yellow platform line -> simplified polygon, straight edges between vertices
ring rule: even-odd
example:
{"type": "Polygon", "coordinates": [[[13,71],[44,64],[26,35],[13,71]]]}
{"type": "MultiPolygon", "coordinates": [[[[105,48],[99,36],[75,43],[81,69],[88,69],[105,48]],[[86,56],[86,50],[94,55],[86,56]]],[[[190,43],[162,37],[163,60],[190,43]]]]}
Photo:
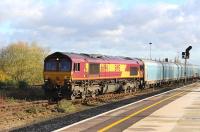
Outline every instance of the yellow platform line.
{"type": "Polygon", "coordinates": [[[184,92],[179,92],[181,93],[178,93],[174,95],[164,99],[153,104],[142,109],[127,116],[109,125],[97,131],[100,132],[104,132],[121,123],[127,120],[132,117],[137,115],[143,112],[148,109],[153,107],[165,101],[170,99],[183,93],[184,92]]]}

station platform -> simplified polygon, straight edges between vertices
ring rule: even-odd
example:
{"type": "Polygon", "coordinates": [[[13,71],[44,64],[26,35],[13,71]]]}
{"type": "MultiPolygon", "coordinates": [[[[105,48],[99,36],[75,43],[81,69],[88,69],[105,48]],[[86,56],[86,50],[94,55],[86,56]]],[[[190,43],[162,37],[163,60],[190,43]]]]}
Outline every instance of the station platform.
{"type": "Polygon", "coordinates": [[[185,86],[150,97],[141,100],[113,110],[106,112],[91,118],[73,124],[59,129],[54,132],[70,132],[72,131],[77,132],[81,131],[82,132],[95,132],[93,131],[102,132],[161,132],[200,132],[200,83],[196,83],[185,86]]]}
{"type": "Polygon", "coordinates": [[[131,126],[124,130],[124,132],[144,132],[142,131],[149,132],[200,132],[200,86],[199,88],[188,91],[189,93],[166,105],[161,108],[153,113],[137,122],[131,126]]]}

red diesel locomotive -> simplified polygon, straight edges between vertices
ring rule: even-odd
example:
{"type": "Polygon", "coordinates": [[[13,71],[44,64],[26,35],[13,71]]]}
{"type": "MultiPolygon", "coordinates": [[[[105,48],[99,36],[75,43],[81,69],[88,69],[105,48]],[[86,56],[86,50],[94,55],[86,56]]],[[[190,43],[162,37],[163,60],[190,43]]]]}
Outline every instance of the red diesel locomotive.
{"type": "Polygon", "coordinates": [[[143,82],[143,73],[144,71],[143,62],[137,59],[130,58],[126,57],[119,57],[109,56],[94,54],[79,54],[75,53],[55,52],[45,58],[44,65],[44,78],[45,82],[44,87],[46,95],[50,98],[56,98],[71,97],[72,100],[79,97],[83,98],[83,99],[89,96],[95,97],[97,95],[112,92],[131,92],[135,88],[140,87],[143,82]]]}

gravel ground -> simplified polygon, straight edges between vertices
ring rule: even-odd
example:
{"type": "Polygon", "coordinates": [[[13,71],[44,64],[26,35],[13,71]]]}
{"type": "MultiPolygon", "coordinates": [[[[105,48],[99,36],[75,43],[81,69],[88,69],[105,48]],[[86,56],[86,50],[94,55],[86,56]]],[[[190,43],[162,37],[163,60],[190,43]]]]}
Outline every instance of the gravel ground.
{"type": "Polygon", "coordinates": [[[10,131],[17,132],[36,132],[34,131],[40,132],[52,131],[63,127],[80,121],[97,115],[108,111],[122,106],[142,99],[147,97],[161,93],[172,89],[176,88],[178,87],[172,87],[170,88],[162,89],[159,91],[157,91],[150,93],[142,95],[141,95],[127,99],[126,99],[119,101],[106,104],[89,109],[85,110],[75,113],[61,117],[59,117],[46,121],[45,121],[20,128],[16,128],[10,131]]]}

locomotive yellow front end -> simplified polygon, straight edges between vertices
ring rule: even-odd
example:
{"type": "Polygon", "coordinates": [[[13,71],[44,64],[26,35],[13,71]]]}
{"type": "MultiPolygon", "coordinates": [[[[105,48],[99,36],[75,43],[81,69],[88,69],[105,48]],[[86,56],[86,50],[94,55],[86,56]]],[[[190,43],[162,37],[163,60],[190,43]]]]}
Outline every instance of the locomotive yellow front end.
{"type": "Polygon", "coordinates": [[[71,72],[51,72],[45,71],[44,74],[44,80],[45,82],[52,81],[50,82],[58,86],[64,86],[64,85],[66,81],[70,81],[71,77],[71,72]]]}
{"type": "Polygon", "coordinates": [[[59,53],[54,53],[53,55],[47,56],[44,62],[44,88],[46,96],[50,99],[59,100],[57,99],[64,97],[62,96],[66,96],[70,95],[71,91],[71,75],[72,63],[71,59],[67,56],[63,54],[59,53]]]}

